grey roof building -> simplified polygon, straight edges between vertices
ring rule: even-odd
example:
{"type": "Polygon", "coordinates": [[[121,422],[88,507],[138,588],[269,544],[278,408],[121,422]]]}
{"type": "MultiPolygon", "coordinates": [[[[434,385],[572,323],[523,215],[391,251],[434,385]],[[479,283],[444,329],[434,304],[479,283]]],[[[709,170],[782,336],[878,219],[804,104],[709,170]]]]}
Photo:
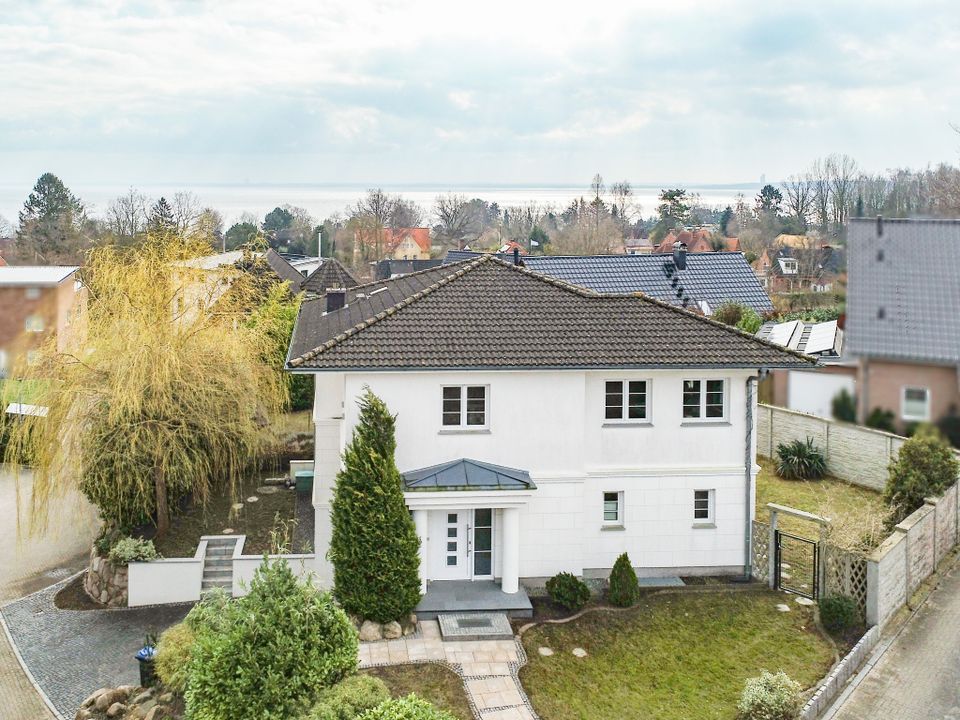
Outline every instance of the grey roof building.
{"type": "Polygon", "coordinates": [[[447,369],[626,368],[809,367],[813,359],[639,293],[597,293],[487,255],[358,287],[302,303],[289,351],[287,367],[293,370],[447,369]]]}
{"type": "MultiPolygon", "coordinates": [[[[523,265],[529,269],[601,293],[627,293],[638,292],[679,307],[699,309],[709,314],[725,301],[740,302],[762,315],[773,311],[773,306],[756,275],[742,254],[737,252],[687,253],[685,269],[678,269],[672,254],[569,256],[529,255],[522,258],[523,265]]],[[[478,253],[467,251],[449,251],[446,258],[449,263],[477,256],[478,253]]]]}
{"type": "Polygon", "coordinates": [[[334,258],[325,258],[316,270],[307,277],[301,284],[301,289],[312,294],[321,295],[331,288],[349,288],[360,284],[360,282],[344,265],[334,258]]]}

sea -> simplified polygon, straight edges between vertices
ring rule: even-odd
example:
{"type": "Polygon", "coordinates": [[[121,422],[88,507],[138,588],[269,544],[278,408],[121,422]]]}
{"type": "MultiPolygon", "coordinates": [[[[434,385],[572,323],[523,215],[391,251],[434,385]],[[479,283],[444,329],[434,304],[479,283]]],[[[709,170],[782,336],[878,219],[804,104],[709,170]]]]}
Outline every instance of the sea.
{"type": "MultiPolygon", "coordinates": [[[[575,198],[591,198],[591,190],[588,185],[494,184],[457,185],[433,184],[399,185],[358,184],[344,185],[314,184],[185,184],[140,185],[136,188],[153,200],[179,192],[193,192],[202,207],[212,207],[221,213],[228,227],[246,212],[261,218],[275,207],[287,204],[303,208],[318,221],[338,213],[345,214],[371,187],[380,187],[385,191],[415,202],[422,207],[430,219],[437,196],[451,192],[496,203],[502,208],[535,204],[561,211],[575,198]]],[[[704,205],[715,208],[733,205],[740,192],[749,199],[759,193],[760,185],[756,183],[725,185],[689,185],[673,183],[660,185],[633,185],[635,212],[645,217],[655,214],[659,193],[663,188],[685,187],[689,192],[699,194],[704,205]]],[[[129,188],[124,185],[81,185],[71,185],[71,191],[81,199],[91,216],[100,217],[113,199],[126,193],[129,188]]],[[[0,215],[14,226],[31,186],[0,183],[0,215]]]]}

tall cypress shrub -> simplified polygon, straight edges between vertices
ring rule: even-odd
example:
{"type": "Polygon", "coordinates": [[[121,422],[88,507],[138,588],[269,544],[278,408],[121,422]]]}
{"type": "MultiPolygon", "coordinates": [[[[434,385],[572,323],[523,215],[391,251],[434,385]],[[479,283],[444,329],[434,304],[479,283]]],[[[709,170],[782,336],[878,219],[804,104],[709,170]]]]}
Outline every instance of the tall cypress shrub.
{"type": "Polygon", "coordinates": [[[404,501],[400,474],[395,463],[395,417],[390,414],[385,404],[367,388],[359,402],[360,418],[344,454],[344,468],[338,473],[332,504],[332,536],[328,556],[334,567],[334,595],[346,612],[378,622],[399,620],[411,612],[420,600],[419,557],[419,542],[412,519],[404,501]]]}

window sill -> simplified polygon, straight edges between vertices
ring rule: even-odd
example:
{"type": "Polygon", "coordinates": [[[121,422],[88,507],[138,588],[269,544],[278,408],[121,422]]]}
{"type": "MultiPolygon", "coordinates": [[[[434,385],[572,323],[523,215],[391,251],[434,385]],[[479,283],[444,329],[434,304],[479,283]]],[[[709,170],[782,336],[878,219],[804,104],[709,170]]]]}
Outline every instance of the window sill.
{"type": "Polygon", "coordinates": [[[693,523],[692,528],[697,529],[715,529],[717,525],[713,522],[697,522],[693,523]]]}
{"type": "Polygon", "coordinates": [[[730,426],[731,422],[728,420],[717,419],[719,420],[704,420],[686,419],[681,422],[681,427],[708,426],[730,426]]]}
{"type": "Polygon", "coordinates": [[[468,435],[491,434],[491,430],[488,428],[449,428],[445,429],[438,430],[438,435],[468,435]]]}
{"type": "Polygon", "coordinates": [[[653,427],[653,422],[644,420],[630,421],[618,421],[606,420],[602,425],[603,428],[636,427],[653,427]]]}
{"type": "Polygon", "coordinates": [[[602,532],[613,531],[625,531],[625,526],[622,524],[612,524],[608,525],[602,525],[600,529],[602,532]]]}

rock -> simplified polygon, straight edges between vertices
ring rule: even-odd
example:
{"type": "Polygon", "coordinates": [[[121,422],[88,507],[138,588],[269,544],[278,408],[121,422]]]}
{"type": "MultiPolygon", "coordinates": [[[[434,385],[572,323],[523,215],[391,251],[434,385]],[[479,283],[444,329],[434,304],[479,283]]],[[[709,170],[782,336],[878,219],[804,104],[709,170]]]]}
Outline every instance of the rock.
{"type": "Polygon", "coordinates": [[[247,498],[246,497],[246,502],[249,503],[253,503],[258,502],[259,498],[256,496],[251,496],[247,498]]]}
{"type": "Polygon", "coordinates": [[[400,623],[394,621],[383,624],[382,632],[385,639],[398,639],[404,634],[400,623]]]}
{"type": "Polygon", "coordinates": [[[232,534],[236,531],[232,528],[224,528],[221,534],[228,535],[232,534]]]}
{"type": "Polygon", "coordinates": [[[796,597],[796,603],[802,606],[813,606],[816,602],[806,597],[796,597]]]}
{"type": "Polygon", "coordinates": [[[94,705],[95,702],[99,696],[107,692],[109,692],[110,688],[100,688],[87,697],[81,705],[81,708],[88,708],[94,705]]]}
{"type": "Polygon", "coordinates": [[[124,698],[128,698],[134,691],[138,689],[137,686],[129,685],[122,685],[117,687],[117,691],[123,694],[124,698]]]}
{"type": "Polygon", "coordinates": [[[545,657],[551,656],[555,653],[551,648],[543,646],[538,647],[538,654],[545,657]]]}
{"type": "Polygon", "coordinates": [[[131,700],[131,704],[135,705],[139,705],[143,703],[152,698],[153,692],[151,689],[147,689],[138,694],[131,700]]]}
{"type": "Polygon", "coordinates": [[[244,507],[244,503],[240,502],[231,505],[231,509],[234,511],[238,511],[242,509],[244,507]]]}
{"type": "Polygon", "coordinates": [[[74,720],[90,720],[94,717],[89,710],[82,708],[77,711],[74,720]]]}
{"type": "Polygon", "coordinates": [[[348,618],[358,632],[361,628],[363,620],[359,616],[352,614],[348,614],[348,618]]]}
{"type": "Polygon", "coordinates": [[[174,696],[172,692],[166,692],[161,694],[158,699],[159,703],[164,704],[169,704],[173,702],[174,696]]]}
{"type": "Polygon", "coordinates": [[[265,494],[274,494],[278,492],[279,488],[274,485],[265,485],[263,486],[257,487],[257,492],[262,495],[265,494]]]}
{"type": "Polygon", "coordinates": [[[790,612],[790,608],[789,605],[781,603],[776,606],[777,610],[781,612],[790,612]]]}
{"type": "Polygon", "coordinates": [[[117,690],[110,689],[98,696],[93,706],[95,710],[102,712],[106,711],[111,706],[116,703],[121,696],[117,694],[117,690]]]}
{"type": "Polygon", "coordinates": [[[578,647],[572,650],[572,654],[577,657],[580,658],[586,657],[588,654],[586,650],[578,647]]]}
{"type": "Polygon", "coordinates": [[[112,718],[119,717],[127,711],[127,706],[120,702],[114,702],[109,708],[106,712],[108,718],[112,718]]]}
{"type": "Polygon", "coordinates": [[[407,624],[409,625],[403,626],[403,635],[406,636],[413,635],[417,629],[416,625],[411,625],[407,624]]]}
{"type": "Polygon", "coordinates": [[[142,704],[138,706],[139,714],[141,717],[151,710],[153,707],[157,706],[157,702],[151,698],[147,700],[142,704]]]}
{"type": "Polygon", "coordinates": [[[414,613],[410,613],[408,617],[408,621],[411,625],[416,626],[418,622],[418,619],[416,614],[414,613]]]}
{"type": "Polygon", "coordinates": [[[150,709],[145,716],[143,720],[159,720],[160,706],[157,706],[150,709]]]}
{"type": "Polygon", "coordinates": [[[361,642],[368,642],[377,641],[382,639],[382,628],[380,624],[367,620],[362,623],[359,633],[359,638],[361,642]]]}

